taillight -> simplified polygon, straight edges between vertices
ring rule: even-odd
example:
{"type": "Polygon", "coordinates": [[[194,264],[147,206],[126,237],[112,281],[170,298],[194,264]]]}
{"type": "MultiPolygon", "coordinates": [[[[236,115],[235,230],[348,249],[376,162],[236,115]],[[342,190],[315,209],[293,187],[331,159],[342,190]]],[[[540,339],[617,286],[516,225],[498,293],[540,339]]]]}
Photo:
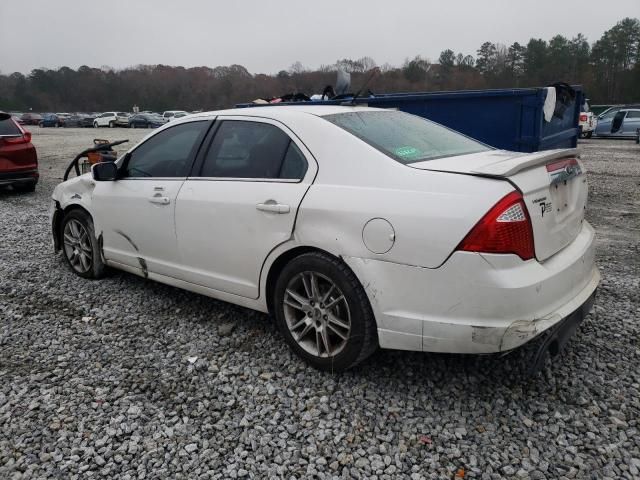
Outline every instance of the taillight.
{"type": "Polygon", "coordinates": [[[579,118],[580,120],[580,122],[587,122],[588,118],[589,117],[585,114],[581,114],[579,118]]]}
{"type": "Polygon", "coordinates": [[[531,221],[522,196],[519,192],[514,191],[501,199],[473,228],[459,245],[458,250],[474,252],[506,254],[516,254],[525,261],[534,258],[534,245],[531,221]]]}
{"type": "Polygon", "coordinates": [[[29,143],[31,140],[31,134],[32,133],[24,131],[22,135],[13,137],[4,137],[4,140],[6,144],[22,144],[29,143]]]}

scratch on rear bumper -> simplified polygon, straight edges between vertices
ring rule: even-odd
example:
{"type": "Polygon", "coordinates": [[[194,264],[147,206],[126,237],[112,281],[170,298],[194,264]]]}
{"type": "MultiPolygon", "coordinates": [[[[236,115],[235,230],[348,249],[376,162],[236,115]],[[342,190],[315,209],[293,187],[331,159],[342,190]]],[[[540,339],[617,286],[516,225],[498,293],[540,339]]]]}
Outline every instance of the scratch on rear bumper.
{"type": "Polygon", "coordinates": [[[598,269],[594,268],[592,272],[592,277],[584,288],[580,291],[576,297],[557,311],[538,319],[526,320],[518,320],[513,322],[505,328],[495,327],[473,326],[471,338],[472,342],[497,347],[497,351],[503,352],[516,348],[531,340],[550,328],[558,324],[583,306],[591,297],[599,284],[600,276],[598,269]]]}

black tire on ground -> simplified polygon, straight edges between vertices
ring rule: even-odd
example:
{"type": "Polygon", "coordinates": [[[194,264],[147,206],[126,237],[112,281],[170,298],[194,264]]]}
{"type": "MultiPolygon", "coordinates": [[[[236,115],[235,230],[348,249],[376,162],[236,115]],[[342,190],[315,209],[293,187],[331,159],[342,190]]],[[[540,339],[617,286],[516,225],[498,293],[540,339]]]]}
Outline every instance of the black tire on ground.
{"type": "Polygon", "coordinates": [[[348,266],[335,257],[319,252],[312,252],[303,254],[293,259],[284,267],[276,281],[273,297],[273,314],[279,328],[287,343],[294,352],[315,368],[326,371],[338,372],[346,370],[365,360],[378,348],[377,325],[367,295],[357,278],[348,266]],[[290,281],[303,272],[307,273],[312,272],[323,276],[331,281],[344,295],[350,314],[351,327],[344,346],[336,355],[325,357],[317,356],[303,349],[294,338],[287,324],[284,305],[285,293],[290,281]]]}
{"type": "Polygon", "coordinates": [[[113,128],[115,127],[115,123],[114,121],[110,121],[109,124],[109,128],[113,128]]]}
{"type": "Polygon", "coordinates": [[[99,126],[97,122],[94,122],[93,125],[94,128],[98,128],[99,126]]]}
{"type": "Polygon", "coordinates": [[[34,192],[36,188],[36,182],[31,182],[29,183],[24,183],[13,185],[13,187],[14,191],[23,193],[34,192]]]}
{"type": "Polygon", "coordinates": [[[75,209],[66,214],[61,223],[60,231],[62,250],[65,260],[70,269],[76,274],[84,278],[93,279],[98,279],[103,277],[105,273],[105,266],[102,260],[102,256],[98,242],[96,238],[92,219],[90,215],[83,210],[75,209]],[[91,253],[90,266],[87,271],[80,271],[73,266],[65,247],[65,241],[64,234],[66,226],[73,220],[77,221],[85,228],[88,235],[88,239],[91,249],[91,253]]]}
{"type": "Polygon", "coordinates": [[[136,128],[135,123],[131,123],[130,126],[130,128],[136,128]]]}
{"type": "Polygon", "coordinates": [[[589,131],[584,134],[584,138],[591,139],[593,135],[593,131],[589,131]]]}

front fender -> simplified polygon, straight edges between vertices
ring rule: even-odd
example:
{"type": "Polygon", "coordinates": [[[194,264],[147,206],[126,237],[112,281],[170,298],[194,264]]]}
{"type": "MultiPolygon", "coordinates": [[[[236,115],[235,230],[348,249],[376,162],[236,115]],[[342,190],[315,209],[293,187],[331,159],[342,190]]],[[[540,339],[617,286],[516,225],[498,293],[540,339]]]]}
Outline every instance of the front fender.
{"type": "Polygon", "coordinates": [[[95,183],[90,174],[86,174],[56,185],[52,194],[53,204],[50,216],[52,232],[54,244],[54,250],[58,252],[61,248],[60,228],[65,212],[73,208],[81,208],[85,210],[93,217],[92,212],[92,195],[95,187],[95,183]]]}

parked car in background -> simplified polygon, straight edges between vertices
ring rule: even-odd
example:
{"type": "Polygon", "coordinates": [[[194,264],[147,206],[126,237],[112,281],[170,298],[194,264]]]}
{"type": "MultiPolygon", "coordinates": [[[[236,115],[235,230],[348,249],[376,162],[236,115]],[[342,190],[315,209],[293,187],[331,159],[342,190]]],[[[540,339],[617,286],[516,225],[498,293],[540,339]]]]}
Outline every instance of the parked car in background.
{"type": "Polygon", "coordinates": [[[119,126],[124,127],[128,127],[129,125],[129,118],[131,114],[130,114],[126,112],[116,112],[116,125],[119,126]]]}
{"type": "Polygon", "coordinates": [[[7,113],[0,112],[0,186],[11,185],[16,191],[34,191],[38,180],[38,163],[36,150],[31,141],[31,133],[27,131],[20,125],[7,113]]]}
{"type": "Polygon", "coordinates": [[[605,112],[598,117],[598,122],[593,134],[599,137],[608,137],[635,138],[640,127],[640,108],[634,108],[623,107],[619,108],[613,108],[605,112]]]}
{"type": "Polygon", "coordinates": [[[186,116],[187,112],[186,111],[174,110],[169,110],[171,111],[167,111],[163,112],[162,116],[165,121],[166,122],[171,121],[176,115],[177,114],[185,114],[186,116]]]}
{"type": "Polygon", "coordinates": [[[61,126],[64,126],[64,124],[66,121],[71,115],[70,113],[62,113],[58,112],[54,114],[59,118],[61,126]]]}
{"type": "Polygon", "coordinates": [[[94,128],[104,127],[108,127],[113,128],[117,126],[117,112],[105,112],[100,114],[94,119],[93,124],[94,128]]]}
{"type": "Polygon", "coordinates": [[[161,126],[166,123],[163,118],[158,115],[148,114],[137,114],[129,117],[129,124],[130,128],[156,128],[161,126]]]}
{"type": "Polygon", "coordinates": [[[63,125],[64,127],[75,128],[81,128],[94,127],[93,123],[96,117],[86,114],[71,114],[65,121],[63,125]]]}
{"type": "Polygon", "coordinates": [[[182,118],[190,114],[189,112],[177,112],[172,118],[173,120],[177,119],[182,118]]]}
{"type": "Polygon", "coordinates": [[[42,118],[43,117],[39,114],[35,113],[25,113],[20,116],[19,123],[23,125],[38,125],[42,118]]]}
{"type": "Polygon", "coordinates": [[[44,113],[38,125],[42,128],[49,127],[59,127],[63,126],[64,122],[57,114],[49,113],[44,113]]]}
{"type": "Polygon", "coordinates": [[[523,365],[535,371],[562,348],[591,309],[600,277],[595,261],[595,231],[585,219],[588,183],[576,148],[527,153],[497,150],[426,119],[398,111],[347,106],[298,106],[235,109],[200,114],[166,124],[114,162],[96,163],[90,173],[59,184],[52,193],[52,229],[55,245],[72,271],[83,278],[100,278],[108,266],[271,314],[293,352],[320,369],[339,372],[358,364],[379,348],[471,354],[506,353],[530,342],[523,365]]]}
{"type": "Polygon", "coordinates": [[[581,138],[591,138],[594,130],[597,123],[597,117],[591,111],[587,100],[585,98],[579,117],[579,122],[580,134],[581,138]]]}

